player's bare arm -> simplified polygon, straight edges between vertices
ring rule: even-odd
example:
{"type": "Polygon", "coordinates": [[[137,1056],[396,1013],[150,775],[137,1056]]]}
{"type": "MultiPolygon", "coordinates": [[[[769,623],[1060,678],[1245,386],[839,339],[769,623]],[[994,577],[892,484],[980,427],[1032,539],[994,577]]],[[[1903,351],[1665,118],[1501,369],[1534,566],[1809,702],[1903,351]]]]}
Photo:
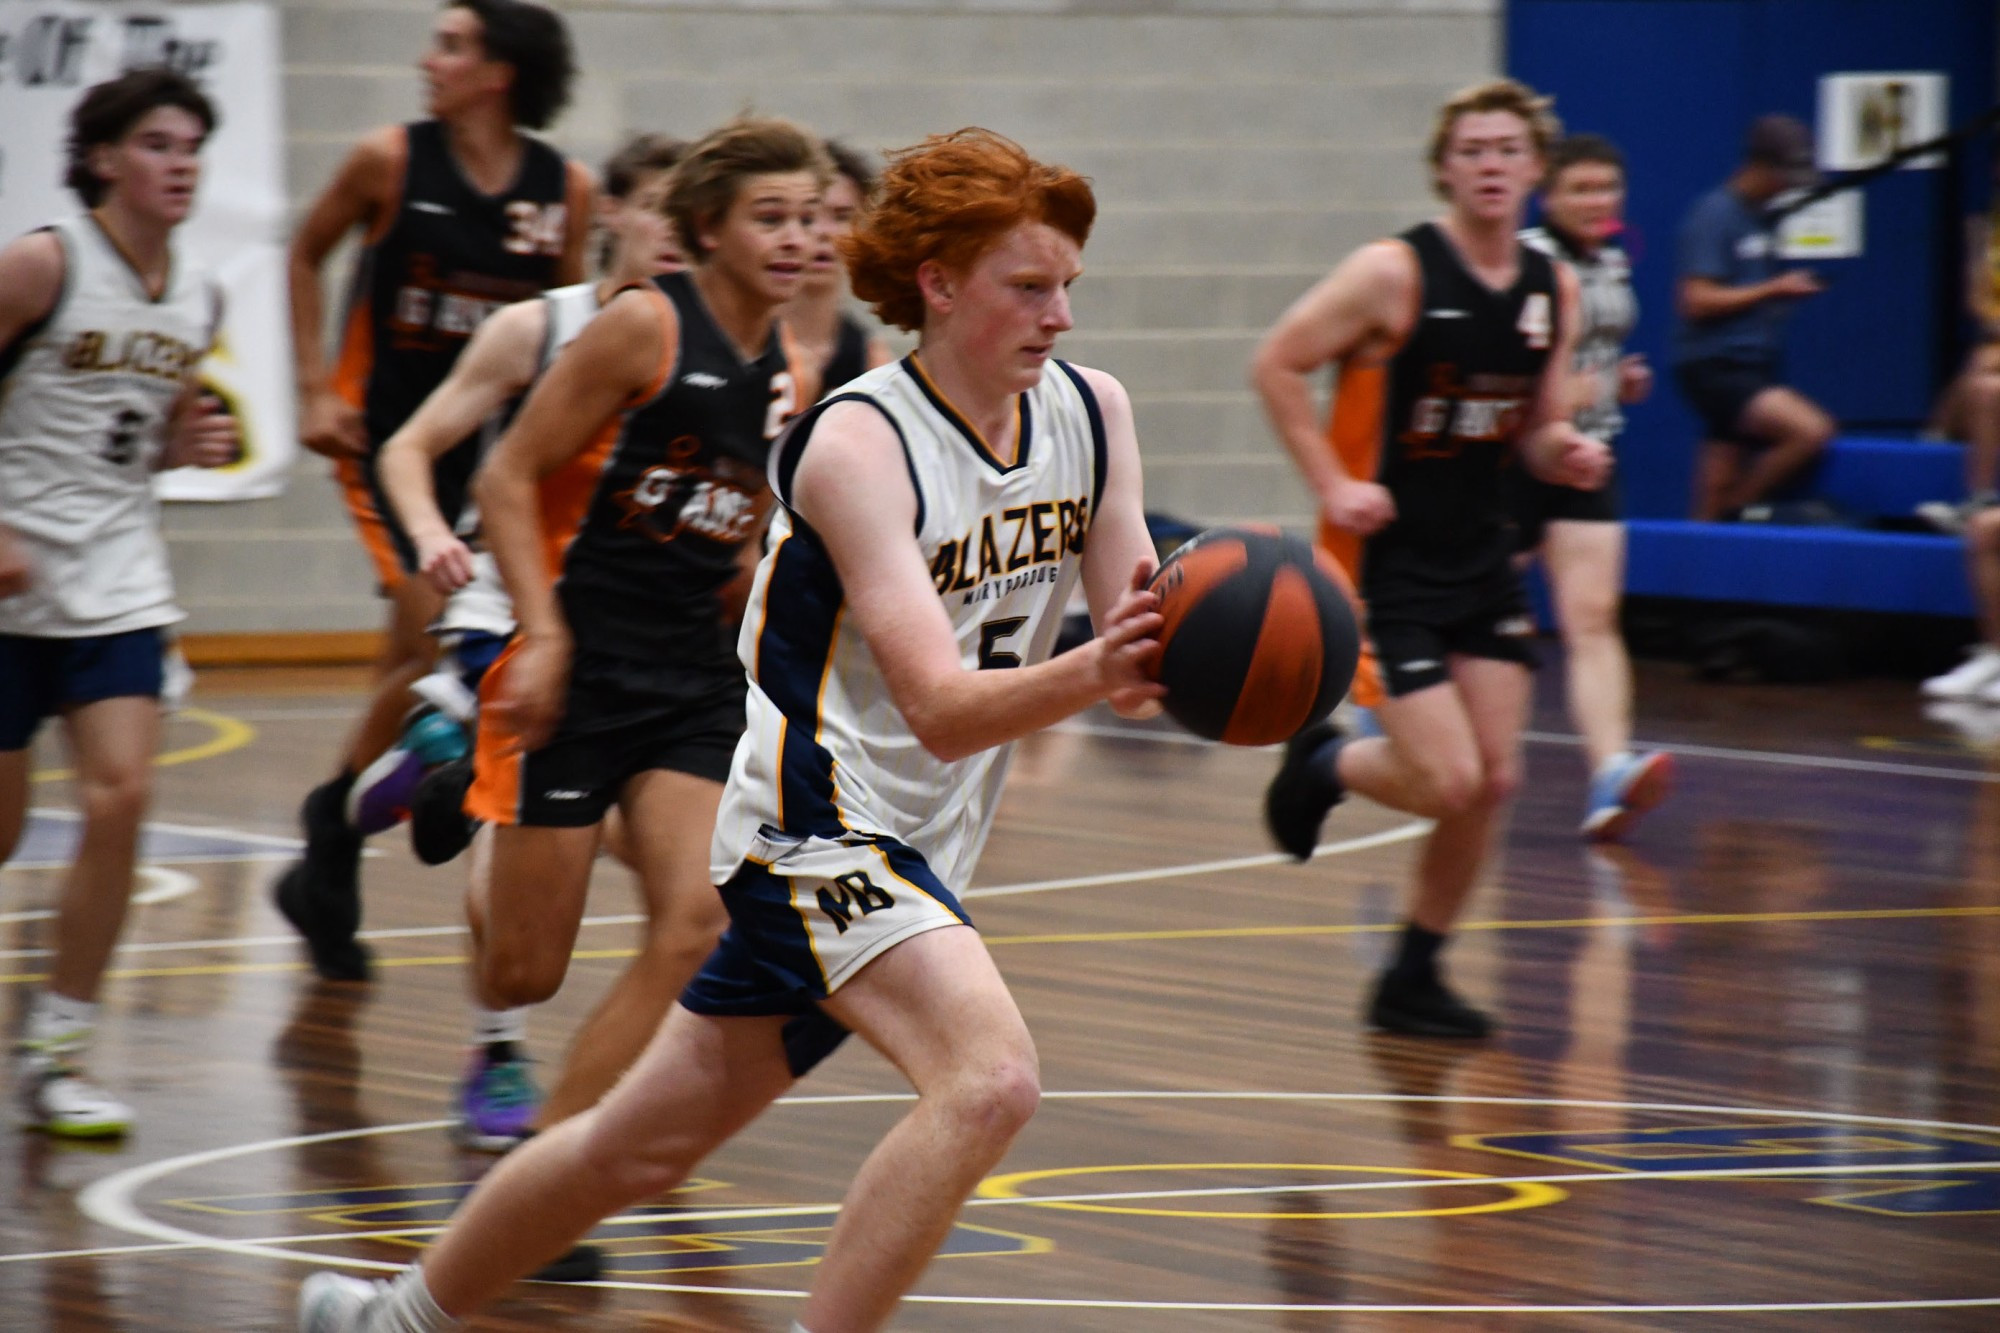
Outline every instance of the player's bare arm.
{"type": "MultiPolygon", "coordinates": [[[[1107,443],[1106,475],[1098,510],[1093,514],[1082,561],[1081,575],[1094,626],[1104,627],[1123,622],[1134,614],[1134,592],[1146,588],[1158,566],[1155,549],[1144,518],[1143,479],[1133,412],[1128,394],[1116,378],[1100,370],[1076,367],[1095,394],[1104,423],[1107,443]]],[[[1112,695],[1110,705],[1122,716],[1140,718],[1154,716],[1161,710],[1155,690],[1112,695]]]]}
{"type": "Polygon", "coordinates": [[[1807,270],[1788,270],[1764,281],[1743,286],[1731,286],[1710,278],[1695,276],[1683,278],[1678,285],[1677,298],[1680,311],[1685,318],[1697,321],[1717,319],[1738,314],[1766,301],[1774,299],[1808,297],[1824,290],[1823,284],[1807,270]]]}
{"type": "Polygon", "coordinates": [[[356,226],[372,232],[388,213],[401,187],[403,140],[400,128],[390,127],[372,133],[357,144],[310,209],[289,248],[288,274],[294,354],[301,411],[300,441],[311,450],[332,457],[360,455],[367,444],[360,411],[334,394],[323,336],[325,293],[322,270],[328,256],[356,226]]]}
{"type": "MultiPolygon", "coordinates": [[[[183,467],[216,468],[230,465],[240,460],[242,445],[239,423],[218,398],[202,389],[198,360],[183,379],[182,387],[167,416],[165,444],[154,464],[157,471],[183,467]]],[[[224,320],[223,300],[218,293],[214,328],[220,329],[224,320]]]]}
{"type": "Polygon", "coordinates": [[[679,334],[672,312],[640,288],[620,294],[566,347],[532,391],[512,426],[493,448],[472,485],[488,544],[515,606],[520,649],[495,707],[511,717],[526,749],[545,742],[559,720],[572,646],[571,633],[557,602],[540,513],[539,483],[587,449],[603,427],[648,388],[679,334]]]}
{"type": "Polygon", "coordinates": [[[1294,303],[1266,335],[1253,358],[1252,379],[1277,434],[1318,499],[1323,512],[1337,526],[1366,536],[1395,518],[1395,507],[1386,489],[1369,480],[1350,476],[1326,441],[1314,403],[1312,378],[1328,365],[1385,358],[1406,337],[1417,313],[1419,277],[1415,256],[1401,242],[1383,241],[1361,247],[1294,303]]]}
{"type": "Polygon", "coordinates": [[[1542,373],[1533,409],[1521,432],[1519,449],[1528,469],[1544,481],[1594,491],[1609,479],[1613,453],[1604,443],[1584,435],[1570,420],[1576,408],[1575,377],[1571,371],[1581,319],[1580,283],[1568,265],[1556,265],[1560,330],[1542,373]]]}
{"type": "Polygon", "coordinates": [[[434,463],[469,437],[533,381],[547,324],[546,303],[536,298],[505,307],[479,326],[447,377],[384,445],[377,463],[380,484],[415,547],[419,572],[443,593],[453,592],[472,578],[472,555],[438,508],[434,478],[434,463]]]}
{"type": "MultiPolygon", "coordinates": [[[[61,243],[53,233],[37,232],[19,238],[0,250],[0,351],[8,348],[33,325],[50,314],[60,294],[65,269],[61,243]]],[[[26,591],[32,579],[32,566],[21,544],[4,524],[4,511],[0,511],[0,599],[26,591]]]]}
{"type": "Polygon", "coordinates": [[[793,506],[823,541],[839,575],[847,603],[905,720],[926,751],[949,763],[1030,734],[1114,695],[1154,698],[1160,691],[1146,679],[1145,667],[1157,649],[1157,599],[1140,584],[1113,602],[1095,641],[1041,664],[1009,671],[966,670],[954,633],[913,533],[918,506],[896,432],[873,407],[841,402],[821,417],[794,479],[793,506]]]}

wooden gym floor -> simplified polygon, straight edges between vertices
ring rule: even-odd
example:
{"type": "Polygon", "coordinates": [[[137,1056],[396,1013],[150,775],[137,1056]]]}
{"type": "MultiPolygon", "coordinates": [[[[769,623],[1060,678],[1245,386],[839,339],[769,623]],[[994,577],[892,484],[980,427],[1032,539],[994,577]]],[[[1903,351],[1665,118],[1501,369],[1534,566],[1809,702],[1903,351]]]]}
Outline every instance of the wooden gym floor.
{"type": "MultiPolygon", "coordinates": [[[[1417,825],[1356,802],[1330,820],[1324,856],[1301,869],[1266,855],[1256,804],[1274,756],[1200,746],[1163,731],[1133,737],[1095,716],[1026,743],[975,889],[966,896],[1038,1037],[1048,1098],[926,1276],[897,1326],[917,1330],[1970,1330],[2000,1326],[2000,752],[1924,715],[1902,682],[1787,689],[1693,685],[1668,666],[1641,675],[1642,736],[1680,751],[1680,790],[1625,850],[1594,855],[1572,838],[1584,777],[1545,671],[1524,796],[1451,960],[1457,981],[1507,1022],[1490,1045],[1455,1046],[1368,1035],[1356,1018],[1363,988],[1393,933],[1417,825]]],[[[400,1262],[486,1162],[454,1152],[440,1127],[462,1059],[460,867],[425,871],[394,833],[365,865],[367,920],[383,965],[372,988],[316,984],[266,898],[302,792],[328,764],[360,684],[351,671],[216,671],[169,733],[143,895],[114,971],[98,1071],[138,1107],[138,1134],[109,1152],[0,1138],[0,1327],[16,1331],[289,1329],[294,1286],[311,1266],[400,1262]]],[[[521,1287],[481,1329],[780,1329],[792,1317],[845,1181],[901,1105],[904,1084],[877,1056],[853,1043],[671,1198],[604,1228],[615,1282],[592,1288],[521,1287]]],[[[67,828],[59,814],[38,819],[0,897],[0,973],[14,1018],[36,972],[67,828]]],[[[623,961],[636,905],[619,868],[603,862],[566,991],[536,1015],[533,1046],[546,1062],[623,961]]],[[[66,808],[60,774],[34,787],[37,807],[66,808]]]]}

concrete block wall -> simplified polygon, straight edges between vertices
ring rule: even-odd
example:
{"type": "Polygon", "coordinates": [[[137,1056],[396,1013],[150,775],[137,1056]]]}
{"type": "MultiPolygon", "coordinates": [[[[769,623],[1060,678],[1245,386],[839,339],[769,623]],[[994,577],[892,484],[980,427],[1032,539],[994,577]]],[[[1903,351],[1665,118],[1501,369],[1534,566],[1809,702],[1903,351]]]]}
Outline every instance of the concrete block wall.
{"type": "MultiPolygon", "coordinates": [[[[1421,218],[1433,207],[1420,159],[1434,106],[1453,90],[1498,70],[1499,0],[829,0],[794,4],[612,0],[565,4],[584,68],[576,100],[551,138],[596,162],[636,128],[695,134],[746,106],[785,115],[877,151],[970,123],[989,126],[1094,178],[1102,211],[1075,297],[1079,324],[1061,354],[1117,373],[1133,393],[1146,461],[1148,504],[1201,522],[1255,518],[1301,521],[1310,509],[1244,384],[1249,350],[1268,323],[1348,249],[1421,218]]],[[[168,520],[192,630],[348,629],[376,624],[370,577],[322,461],[308,458],[283,499],[199,510],[178,505],[168,520]]],[[[313,197],[360,132],[419,114],[415,62],[435,10],[432,0],[284,0],[289,191],[298,207],[313,197]]]]}

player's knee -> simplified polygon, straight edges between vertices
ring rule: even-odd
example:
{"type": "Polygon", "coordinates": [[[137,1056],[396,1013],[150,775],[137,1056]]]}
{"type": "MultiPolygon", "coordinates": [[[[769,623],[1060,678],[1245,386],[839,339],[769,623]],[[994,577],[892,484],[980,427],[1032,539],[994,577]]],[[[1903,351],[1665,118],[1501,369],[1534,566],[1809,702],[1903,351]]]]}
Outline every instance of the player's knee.
{"type": "Polygon", "coordinates": [[[1038,1068],[1032,1053],[1018,1053],[985,1063],[978,1070],[957,1081],[946,1098],[950,1112],[965,1131],[983,1141],[1004,1142],[1019,1132],[1031,1119],[1039,1105],[1041,1090],[1038,1068]]]}
{"type": "Polygon", "coordinates": [[[1458,757],[1444,756],[1425,768],[1424,776],[1430,803],[1438,815],[1453,815],[1467,812],[1479,802],[1486,778],[1475,756],[1458,757]]]}
{"type": "Polygon", "coordinates": [[[1837,424],[1828,414],[1813,408],[1800,423],[1800,437],[1802,442],[1815,451],[1825,450],[1837,433],[1837,424]]]}
{"type": "Polygon", "coordinates": [[[1517,760],[1509,759],[1486,766],[1475,804],[1487,807],[1497,807],[1506,803],[1516,795],[1522,783],[1521,767],[1517,760]]]}
{"type": "Polygon", "coordinates": [[[671,1191],[685,1181],[699,1158],[698,1148],[688,1134],[674,1126],[661,1126],[659,1131],[638,1144],[621,1134],[600,1128],[601,1117],[586,1111],[579,1154],[581,1170],[601,1198],[618,1201],[620,1206],[671,1191]]]}
{"type": "Polygon", "coordinates": [[[134,824],[142,818],[150,798],[151,784],[150,770],[144,766],[136,765],[90,776],[79,784],[78,799],[86,821],[96,824],[134,824]]]}
{"type": "Polygon", "coordinates": [[[1562,601],[1563,632],[1566,638],[1580,640],[1596,640],[1615,633],[1619,597],[1615,589],[1605,588],[1569,593],[1562,601]]]}

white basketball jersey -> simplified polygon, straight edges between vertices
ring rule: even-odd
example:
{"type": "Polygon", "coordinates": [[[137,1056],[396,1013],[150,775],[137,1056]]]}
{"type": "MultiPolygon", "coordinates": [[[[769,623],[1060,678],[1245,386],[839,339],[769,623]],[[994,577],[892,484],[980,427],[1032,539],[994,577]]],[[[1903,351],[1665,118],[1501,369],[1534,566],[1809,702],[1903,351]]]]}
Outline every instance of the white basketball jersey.
{"type": "Polygon", "coordinates": [[[895,705],[870,650],[846,609],[840,582],[818,538],[790,512],[792,478],[820,413],[831,403],[860,399],[876,405],[898,430],[918,497],[917,540],[954,629],[965,669],[1001,669],[1042,663],[1053,649],[1103,483],[1105,443],[1096,399],[1076,369],[1052,362],[1038,387],[1021,396],[1017,461],[1003,467],[910,358],[869,371],[796,422],[771,451],[771,487],[781,502],[746,611],[738,652],[749,673],[747,722],[719,813],[711,860],[718,884],[754,849],[761,860],[774,844],[892,837],[921,853],[941,881],[955,890],[967,884],[990,828],[1012,747],[1000,747],[948,764],[923,749],[895,705]]]}
{"type": "Polygon", "coordinates": [[[170,409],[214,339],[220,311],[219,292],[207,277],[175,255],[166,289],[158,300],[94,219],[86,216],[53,224],[66,261],[62,291],[52,313],[9,349],[0,349],[0,522],[15,533],[33,564],[27,591],[0,600],[0,633],[65,638],[117,634],[180,620],[151,483],[170,409]]]}
{"type": "MultiPolygon", "coordinates": [[[[473,578],[450,596],[430,632],[441,634],[477,631],[503,636],[512,634],[516,623],[511,600],[492,555],[478,544],[473,555],[473,578]]],[[[596,284],[587,282],[551,290],[538,298],[544,307],[545,329],[536,371],[536,381],[548,370],[558,353],[574,339],[600,308],[596,284]]],[[[472,542],[479,533],[477,508],[468,498],[458,525],[459,534],[472,542]]],[[[487,444],[497,439],[505,414],[496,418],[487,444]]]]}

